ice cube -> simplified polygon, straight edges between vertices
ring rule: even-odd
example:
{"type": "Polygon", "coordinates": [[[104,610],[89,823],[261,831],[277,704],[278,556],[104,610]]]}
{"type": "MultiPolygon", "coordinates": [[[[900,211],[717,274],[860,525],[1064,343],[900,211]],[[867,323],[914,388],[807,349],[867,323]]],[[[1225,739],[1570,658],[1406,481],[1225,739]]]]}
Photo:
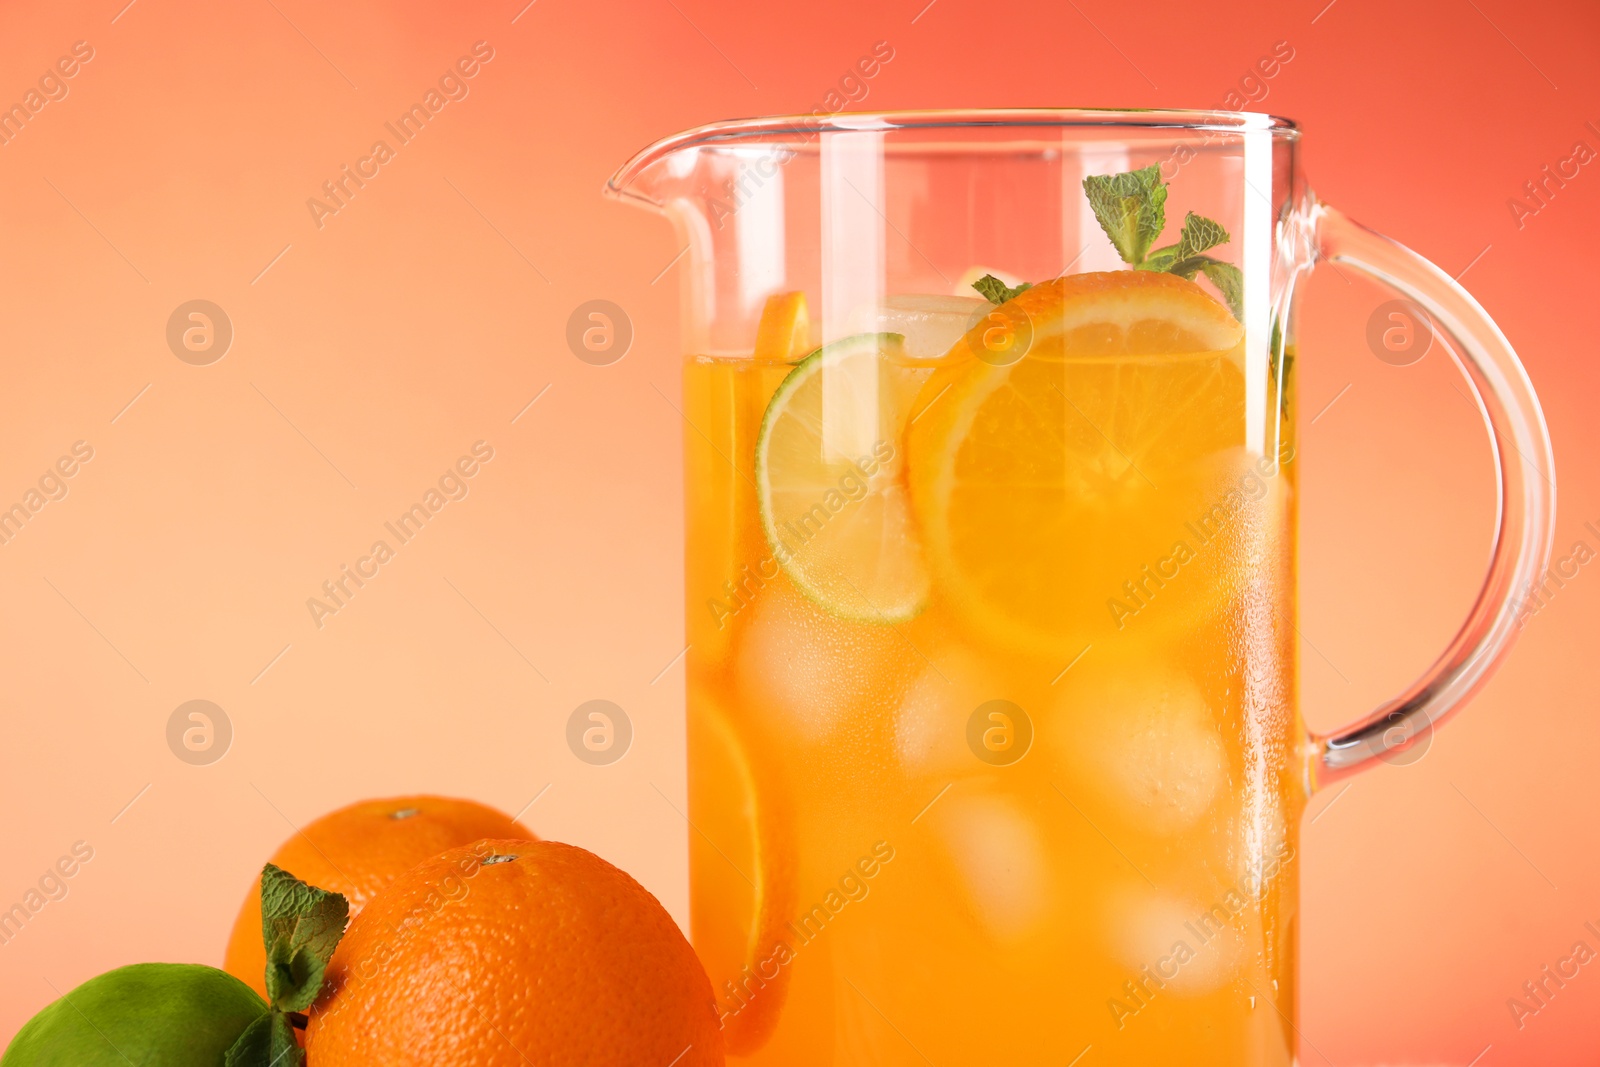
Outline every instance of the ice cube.
{"type": "Polygon", "coordinates": [[[861,332],[891,332],[903,335],[906,354],[917,359],[935,359],[942,356],[974,325],[976,313],[989,305],[986,300],[971,295],[953,296],[934,294],[907,294],[887,297],[878,308],[864,310],[855,324],[861,332]]]}
{"type": "Polygon", "coordinates": [[[897,693],[894,664],[910,653],[902,636],[893,627],[853,622],[830,614],[783,581],[767,585],[744,610],[754,613],[739,645],[735,669],[740,694],[752,714],[787,730],[804,742],[819,742],[829,736],[852,710],[888,712],[897,693]]]}
{"type": "Polygon", "coordinates": [[[1051,742],[1056,758],[1075,779],[1087,785],[1099,808],[1124,824],[1155,835],[1171,835],[1192,826],[1203,817],[1227,784],[1227,757],[1219,727],[1194,681],[1185,673],[1142,658],[1081,666],[1061,684],[1067,688],[1051,722],[1051,742]]]}
{"type": "Polygon", "coordinates": [[[1105,928],[1112,954],[1128,972],[1130,980],[1147,995],[1199,996],[1222,987],[1237,971],[1245,949],[1242,928],[1253,916],[1249,903],[1236,897],[1225,897],[1205,905],[1192,898],[1159,892],[1139,882],[1123,886],[1107,903],[1105,928]]]}
{"type": "Polygon", "coordinates": [[[931,652],[928,666],[909,684],[895,716],[895,749],[903,767],[911,774],[951,775],[981,771],[985,768],[969,748],[966,734],[969,718],[982,703],[1003,696],[988,682],[981,657],[962,648],[950,648],[931,652]]]}
{"type": "Polygon", "coordinates": [[[985,931],[997,941],[1013,943],[1037,931],[1045,919],[1052,896],[1044,841],[1032,820],[1017,799],[980,793],[963,793],[960,785],[937,802],[925,816],[942,838],[973,913],[985,931]]]}

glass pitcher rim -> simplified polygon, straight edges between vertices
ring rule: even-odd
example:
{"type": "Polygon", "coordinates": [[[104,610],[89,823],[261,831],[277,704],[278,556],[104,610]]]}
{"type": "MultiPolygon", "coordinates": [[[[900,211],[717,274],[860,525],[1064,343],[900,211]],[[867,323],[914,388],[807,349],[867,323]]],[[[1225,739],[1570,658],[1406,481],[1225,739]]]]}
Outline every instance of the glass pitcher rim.
{"type": "Polygon", "coordinates": [[[1227,134],[1262,131],[1290,140],[1298,140],[1301,128],[1294,120],[1268,113],[1191,109],[1036,108],[899,110],[776,115],[730,119],[700,125],[657,140],[635,154],[609,177],[602,192],[612,198],[637,200],[654,205],[655,201],[629,188],[641,174],[658,161],[685,149],[710,145],[760,141],[800,134],[809,139],[823,133],[910,130],[1004,128],[1123,128],[1227,134]]]}

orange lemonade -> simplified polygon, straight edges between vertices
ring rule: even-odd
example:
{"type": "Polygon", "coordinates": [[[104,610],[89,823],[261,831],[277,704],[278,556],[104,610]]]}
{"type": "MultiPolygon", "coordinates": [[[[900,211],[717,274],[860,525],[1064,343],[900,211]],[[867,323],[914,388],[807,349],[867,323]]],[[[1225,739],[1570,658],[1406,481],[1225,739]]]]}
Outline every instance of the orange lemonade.
{"type": "Polygon", "coordinates": [[[712,979],[733,1061],[782,1065],[1285,1064],[1292,1062],[1297,874],[1291,831],[1305,798],[1292,637],[1295,470],[1284,355],[1277,351],[1258,412],[1247,394],[1244,329],[1212,291],[1175,274],[1133,270],[1067,276],[988,301],[941,296],[890,297],[860,332],[811,349],[802,294],[772,297],[752,354],[738,358],[690,356],[685,373],[692,939],[712,979]]]}

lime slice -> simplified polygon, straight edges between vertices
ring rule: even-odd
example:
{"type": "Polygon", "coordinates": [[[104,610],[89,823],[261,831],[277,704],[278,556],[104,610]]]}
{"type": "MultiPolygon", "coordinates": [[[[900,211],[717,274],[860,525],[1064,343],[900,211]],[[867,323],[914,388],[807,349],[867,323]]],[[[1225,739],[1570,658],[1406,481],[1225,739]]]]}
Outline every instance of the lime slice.
{"type": "Polygon", "coordinates": [[[776,560],[798,588],[830,613],[857,621],[892,623],[915,617],[925,606],[929,584],[904,479],[901,436],[912,402],[928,371],[904,365],[903,338],[896,333],[858,334],[821,347],[802,360],[777,388],[764,415],[756,450],[755,467],[762,524],[776,560]]]}

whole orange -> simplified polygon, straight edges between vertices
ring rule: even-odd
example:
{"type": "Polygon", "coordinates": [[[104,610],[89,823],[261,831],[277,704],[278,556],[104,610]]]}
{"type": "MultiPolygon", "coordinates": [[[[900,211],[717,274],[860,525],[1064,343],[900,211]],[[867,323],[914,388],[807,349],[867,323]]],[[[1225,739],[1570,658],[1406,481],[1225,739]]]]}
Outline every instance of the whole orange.
{"type": "MultiPolygon", "coordinates": [[[[504,813],[469,800],[432,796],[410,796],[359,802],[323,816],[304,827],[281,846],[269,861],[311,885],[346,896],[352,920],[379,890],[418,863],[448,849],[487,837],[535,839],[533,834],[504,813]]],[[[257,881],[248,893],[230,936],[223,968],[266,997],[259,886],[257,881]]]]}
{"type": "Polygon", "coordinates": [[[306,1037],[308,1061],[318,1067],[525,1067],[530,1064],[583,1064],[595,1067],[716,1067],[724,1062],[719,1020],[709,981],[691,946],[659,902],[627,874],[582,848],[554,842],[487,840],[443,853],[417,866],[374,897],[349,929],[332,958],[321,1000],[313,1007],[306,1037]]]}

